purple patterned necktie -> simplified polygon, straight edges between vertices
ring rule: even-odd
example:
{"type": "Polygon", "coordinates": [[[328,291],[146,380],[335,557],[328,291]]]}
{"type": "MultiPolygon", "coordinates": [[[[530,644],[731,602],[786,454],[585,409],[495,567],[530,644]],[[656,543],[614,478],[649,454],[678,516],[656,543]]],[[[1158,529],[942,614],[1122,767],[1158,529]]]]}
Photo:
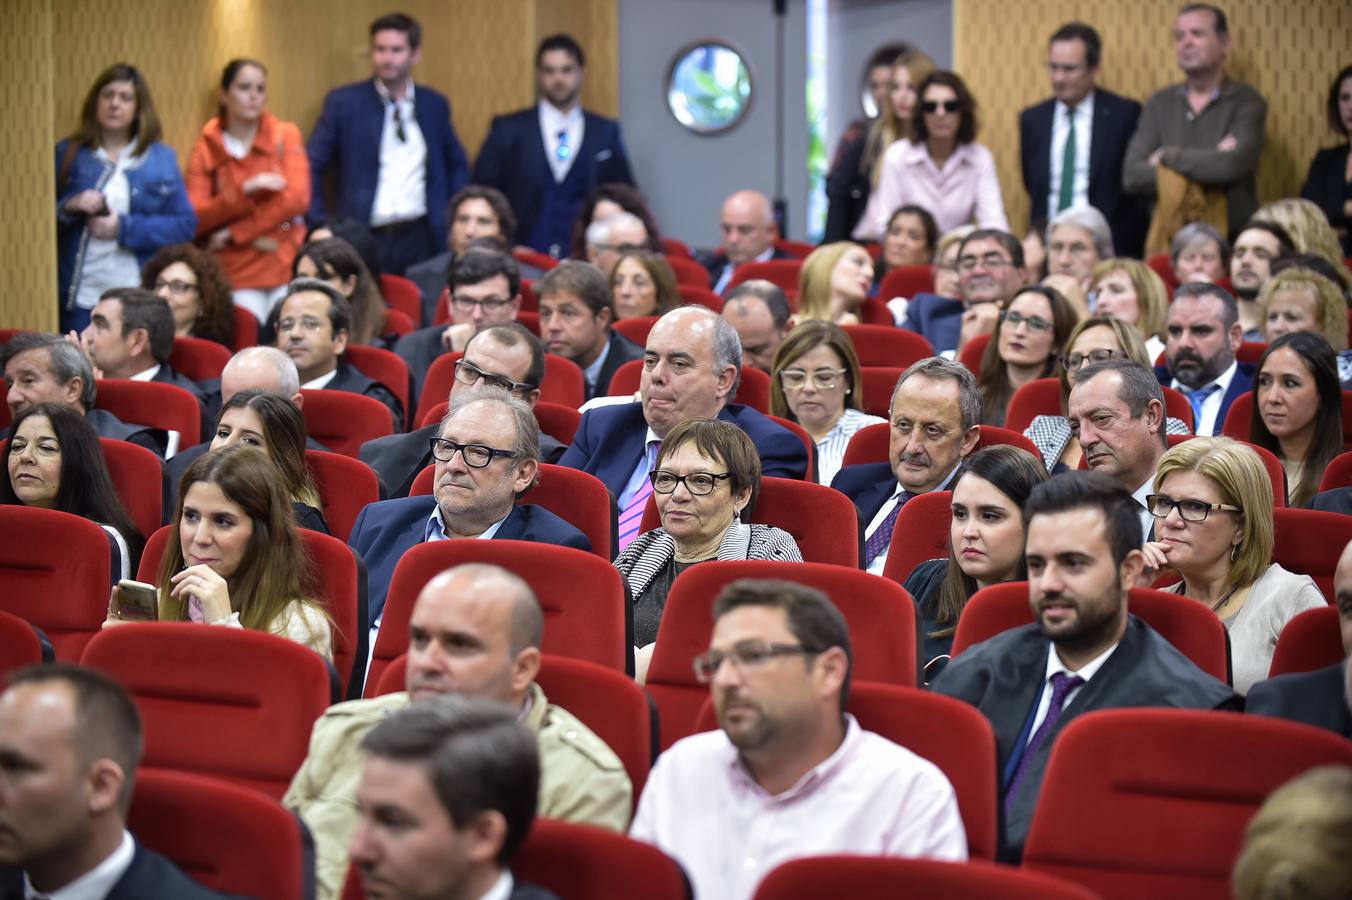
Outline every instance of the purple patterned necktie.
{"type": "Polygon", "coordinates": [[[1070,691],[1086,683],[1082,677],[1062,671],[1051,675],[1052,692],[1048,708],[1042,723],[1029,740],[1020,759],[1019,764],[1008,786],[1005,797],[1006,814],[1008,814],[1019,785],[1031,762],[1042,744],[1055,727],[1061,716],[1070,691]]]}
{"type": "Polygon", "coordinates": [[[876,557],[887,552],[899,513],[902,507],[913,495],[903,490],[900,495],[896,504],[884,520],[880,523],[871,536],[867,538],[865,545],[865,568],[872,564],[876,557]]]}

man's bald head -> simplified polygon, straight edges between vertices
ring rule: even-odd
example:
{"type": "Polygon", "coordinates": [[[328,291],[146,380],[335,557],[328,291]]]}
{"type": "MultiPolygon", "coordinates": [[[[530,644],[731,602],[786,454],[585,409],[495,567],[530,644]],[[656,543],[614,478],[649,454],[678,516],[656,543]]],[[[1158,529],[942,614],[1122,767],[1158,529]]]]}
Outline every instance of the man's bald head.
{"type": "Polygon", "coordinates": [[[235,394],[245,390],[259,390],[287,397],[299,408],[302,404],[299,376],[295,363],[286,353],[274,347],[256,346],[240,350],[229,361],[221,375],[221,392],[222,402],[228,401],[235,394]]]}
{"type": "Polygon", "coordinates": [[[756,258],[770,248],[777,234],[771,203],[763,193],[751,190],[742,190],[734,193],[724,202],[721,212],[720,226],[724,250],[729,260],[735,265],[740,265],[756,258]]]}

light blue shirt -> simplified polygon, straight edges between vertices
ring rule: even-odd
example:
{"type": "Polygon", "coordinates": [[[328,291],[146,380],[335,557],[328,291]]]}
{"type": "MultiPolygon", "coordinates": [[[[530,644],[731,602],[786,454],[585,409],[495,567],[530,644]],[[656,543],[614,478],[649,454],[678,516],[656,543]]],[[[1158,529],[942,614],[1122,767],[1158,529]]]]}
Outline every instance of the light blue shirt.
{"type": "MultiPolygon", "coordinates": [[[[447,533],[445,523],[441,513],[439,505],[434,505],[433,513],[429,518],[425,527],[424,542],[431,542],[451,539],[447,533]]],[[[493,538],[511,511],[509,510],[508,514],[487,528],[483,533],[477,535],[475,539],[484,540],[493,538]]]]}

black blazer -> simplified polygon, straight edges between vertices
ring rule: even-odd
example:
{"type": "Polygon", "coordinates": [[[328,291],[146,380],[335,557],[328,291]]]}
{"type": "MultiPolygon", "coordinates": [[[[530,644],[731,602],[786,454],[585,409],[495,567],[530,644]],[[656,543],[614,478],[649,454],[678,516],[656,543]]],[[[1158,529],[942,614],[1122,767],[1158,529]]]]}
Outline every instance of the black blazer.
{"type": "MultiPolygon", "coordinates": [[[[167,859],[147,849],[138,840],[131,865],[106,896],[106,900],[150,900],[154,898],[172,898],[176,900],[220,900],[235,897],[207,889],[191,879],[167,859]]],[[[0,900],[24,900],[23,871],[12,867],[0,869],[0,900]]]]}
{"type": "Polygon", "coordinates": [[[1301,197],[1317,204],[1323,211],[1333,227],[1342,230],[1341,241],[1343,255],[1352,256],[1352,221],[1344,211],[1345,203],[1352,198],[1352,183],[1346,179],[1346,167],[1350,148],[1347,143],[1337,147],[1319,150],[1312,161],[1306,179],[1301,189],[1301,197]]]}
{"type": "MultiPolygon", "coordinates": [[[[1256,368],[1253,364],[1239,362],[1234,376],[1222,400],[1221,406],[1216,416],[1214,436],[1222,434],[1225,418],[1234,400],[1242,394],[1252,391],[1256,368]]],[[[1173,377],[1166,364],[1155,367],[1154,371],[1160,384],[1166,387],[1173,381],[1173,377]]]]}
{"type": "Polygon", "coordinates": [[[1352,715],[1345,694],[1347,660],[1343,662],[1313,671],[1280,675],[1255,684],[1246,696],[1246,711],[1255,714],[1286,719],[1325,729],[1352,739],[1352,715]]]}
{"type": "Polygon", "coordinates": [[[586,399],[589,400],[596,396],[606,396],[610,383],[617,369],[626,362],[643,358],[644,348],[626,337],[618,331],[612,329],[609,338],[609,349],[606,358],[599,371],[595,386],[586,385],[586,399]]]}
{"type": "Polygon", "coordinates": [[[1311,504],[1311,508],[1318,510],[1330,511],[1347,515],[1352,515],[1352,486],[1334,489],[1316,494],[1311,504]]]}
{"type": "Polygon", "coordinates": [[[855,505],[860,518],[860,532],[862,536],[864,530],[886,501],[897,490],[898,484],[895,473],[889,463],[869,463],[844,467],[839,470],[831,483],[831,487],[845,494],[855,505]]]}
{"type": "Polygon", "coordinates": [[[112,413],[105,409],[96,408],[86,411],[85,416],[87,421],[94,429],[98,436],[127,441],[150,450],[160,457],[164,458],[167,448],[168,435],[165,431],[147,426],[123,422],[112,413]]]}
{"type": "MultiPolygon", "coordinates": [[[[1141,111],[1140,103],[1098,88],[1094,94],[1094,109],[1091,136],[1088,201],[1106,217],[1111,227],[1117,256],[1142,256],[1149,217],[1148,205],[1123,192],[1123,164],[1128,143],[1136,128],[1141,111]]],[[[1049,100],[1021,111],[1019,122],[1023,181],[1030,198],[1030,221],[1045,222],[1050,218],[1047,201],[1051,186],[1051,150],[1055,100],[1049,100]]]]}

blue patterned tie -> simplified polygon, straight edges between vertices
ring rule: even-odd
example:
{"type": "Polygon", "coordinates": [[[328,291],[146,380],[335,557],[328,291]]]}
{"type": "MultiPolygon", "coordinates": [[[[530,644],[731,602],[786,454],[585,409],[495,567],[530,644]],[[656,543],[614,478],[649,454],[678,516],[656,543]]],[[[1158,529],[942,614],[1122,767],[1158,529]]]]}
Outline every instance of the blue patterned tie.
{"type": "Polygon", "coordinates": [[[1016,770],[1007,787],[1005,798],[1006,815],[1016,793],[1018,787],[1032,760],[1048,736],[1053,730],[1061,717],[1069,692],[1085,683],[1082,677],[1061,671],[1051,675],[1052,692],[1045,718],[1037,730],[1028,741],[1016,770]]]}
{"type": "MultiPolygon", "coordinates": [[[[1192,407],[1194,418],[1194,433],[1201,435],[1202,406],[1209,397],[1220,390],[1220,384],[1213,383],[1194,390],[1183,389],[1192,407]]],[[[1215,425],[1222,425],[1218,421],[1215,425]]]]}

